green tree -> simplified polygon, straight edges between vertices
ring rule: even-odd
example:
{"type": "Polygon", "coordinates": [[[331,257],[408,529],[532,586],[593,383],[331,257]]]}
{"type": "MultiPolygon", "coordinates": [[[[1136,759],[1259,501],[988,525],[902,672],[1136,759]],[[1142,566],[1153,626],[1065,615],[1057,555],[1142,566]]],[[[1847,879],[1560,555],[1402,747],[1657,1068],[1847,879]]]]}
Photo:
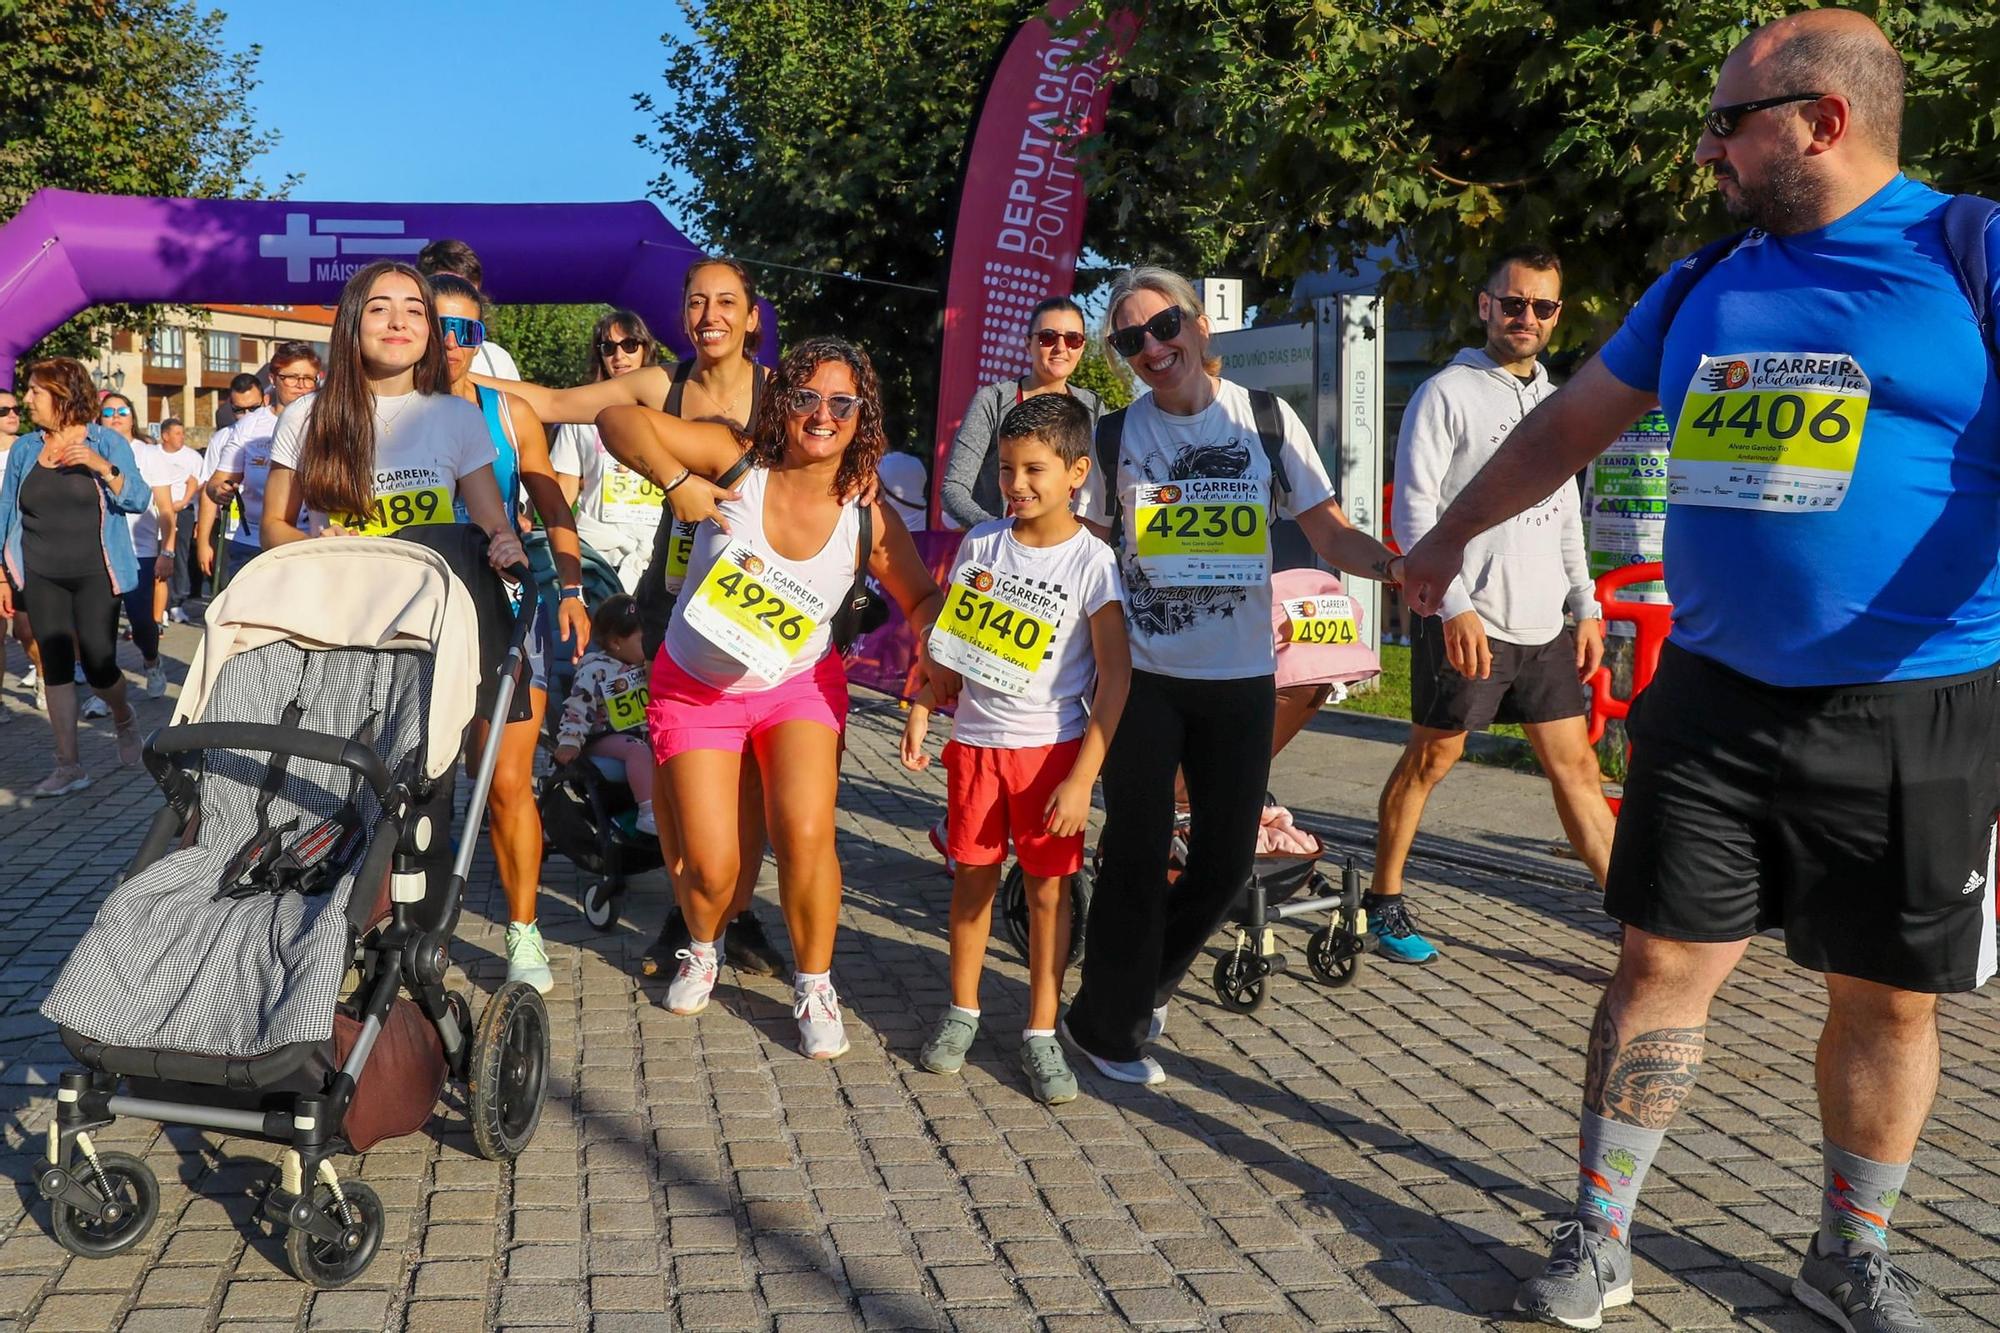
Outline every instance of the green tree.
{"type": "MultiPolygon", "coordinates": [[[[1212,258],[1242,263],[1273,289],[1328,264],[1352,272],[1389,246],[1403,260],[1382,274],[1386,293],[1432,317],[1461,315],[1494,250],[1536,239],[1564,253],[1570,315],[1559,336],[1569,346],[1599,338],[1673,257],[1733,228],[1692,153],[1718,64],[1749,28],[1799,7],[1784,0],[1691,0],[1666,12],[1580,0],[1239,0],[1232,4],[1147,5],[1139,39],[1124,63],[1108,134],[1092,161],[1099,182],[1160,180],[1170,207],[1199,206],[1191,225],[1212,258]],[[1169,124],[1178,153],[1130,136],[1130,92],[1152,101],[1171,88],[1171,113],[1141,130],[1169,124]]],[[[1990,188],[2000,173],[1993,151],[2000,122],[2000,22],[1984,0],[1896,5],[1862,1],[1904,53],[1911,74],[1904,160],[1945,188],[1990,188]]],[[[1086,0],[1073,21],[1080,27],[1132,3],[1127,0],[1086,0]]]]}
{"type": "Polygon", "coordinates": [[[600,305],[495,305],[490,309],[487,322],[493,337],[514,357],[525,381],[566,388],[586,381],[591,374],[592,353],[588,343],[595,323],[608,307],[600,305]]]}
{"type": "MultiPolygon", "coordinates": [[[[258,197],[268,190],[251,172],[251,162],[277,142],[277,133],[253,127],[248,104],[260,48],[231,52],[223,44],[221,11],[201,12],[191,0],[0,0],[0,221],[13,216],[36,190],[46,187],[141,195],[258,197]]],[[[102,306],[75,318],[37,345],[34,354],[87,354],[97,338],[113,326],[145,325],[148,312],[102,306]]],[[[296,178],[288,178],[275,193],[287,191],[296,178]]]]}
{"type": "Polygon", "coordinates": [[[1090,390],[1098,395],[1109,409],[1125,407],[1135,396],[1131,375],[1121,362],[1114,362],[1107,357],[1100,342],[1093,340],[1087,344],[1084,352],[1070,378],[1070,383],[1090,390]]]}

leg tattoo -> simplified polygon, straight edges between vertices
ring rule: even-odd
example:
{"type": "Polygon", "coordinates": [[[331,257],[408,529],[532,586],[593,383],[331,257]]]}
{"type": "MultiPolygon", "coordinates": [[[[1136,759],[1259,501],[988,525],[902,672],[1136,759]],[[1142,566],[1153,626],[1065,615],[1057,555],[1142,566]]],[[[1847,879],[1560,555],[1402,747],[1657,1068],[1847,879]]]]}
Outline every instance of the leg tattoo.
{"type": "Polygon", "coordinates": [[[1589,1038],[1583,1103],[1586,1110],[1596,1113],[1602,1108],[1606,1075],[1619,1044],[1616,1024],[1610,1013],[1609,994],[1600,999],[1589,1038]]]}
{"type": "MultiPolygon", "coordinates": [[[[1665,1129],[1694,1085],[1705,1042],[1704,1028],[1661,1028],[1639,1034],[1620,1044],[1612,1032],[1613,1046],[1599,1053],[1593,1036],[1593,1072],[1601,1068],[1602,1074],[1587,1080],[1587,1090],[1594,1084],[1598,1102],[1587,1107],[1608,1119],[1651,1129],[1665,1129]]],[[[1608,1015],[1600,1026],[1609,1026],[1608,1015]]]]}

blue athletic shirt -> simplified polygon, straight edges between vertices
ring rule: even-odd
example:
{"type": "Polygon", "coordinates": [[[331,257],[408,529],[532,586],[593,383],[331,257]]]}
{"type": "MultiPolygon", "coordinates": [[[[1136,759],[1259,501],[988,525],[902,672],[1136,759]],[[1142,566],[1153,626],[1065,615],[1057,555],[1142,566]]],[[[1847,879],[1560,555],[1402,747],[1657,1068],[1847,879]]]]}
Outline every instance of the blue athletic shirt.
{"type": "MultiPolygon", "coordinates": [[[[510,438],[511,418],[507,416],[500,391],[484,386],[475,386],[480,407],[496,452],[493,470],[507,516],[511,522],[518,518],[520,502],[519,460],[513,443],[510,438]]],[[[473,521],[462,499],[454,499],[455,518],[462,524],[469,524],[473,521]]]]}
{"type": "MultiPolygon", "coordinates": [[[[1777,511],[1671,502],[1666,523],[1664,561],[1677,645],[1772,686],[1819,686],[1930,678],[1975,671],[2000,661],[2000,383],[1945,246],[1941,217],[1948,196],[1899,174],[1866,202],[1824,228],[1784,238],[1756,233],[1693,286],[1668,329],[1662,325],[1662,280],[1651,287],[1600,354],[1605,368],[1632,388],[1655,392],[1677,432],[1689,389],[1722,389],[1761,353],[1778,369],[1850,359],[1869,381],[1869,397],[1847,493],[1837,509],[1777,511]],[[1693,385],[1704,357],[1753,359],[1720,364],[1693,385]]],[[[1837,436],[1839,420],[1814,416],[1823,399],[1807,399],[1807,412],[1783,411],[1787,429],[1810,419],[1837,436]]],[[[1697,401],[1691,424],[1719,422],[1706,395],[1697,401]]],[[[2000,266],[1989,266],[1997,287],[1981,299],[2000,298],[2000,266]]],[[[1829,503],[1801,494],[1800,504],[1829,503]]]]}

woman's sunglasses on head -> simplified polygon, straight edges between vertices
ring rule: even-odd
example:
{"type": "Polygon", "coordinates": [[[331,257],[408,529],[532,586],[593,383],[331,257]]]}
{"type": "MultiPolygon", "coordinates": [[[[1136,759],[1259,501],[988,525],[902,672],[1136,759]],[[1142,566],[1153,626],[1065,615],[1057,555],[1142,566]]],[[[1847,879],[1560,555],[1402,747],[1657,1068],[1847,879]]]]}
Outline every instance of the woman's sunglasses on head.
{"type": "Polygon", "coordinates": [[[1111,333],[1109,340],[1113,348],[1122,356],[1132,358],[1138,356],[1143,349],[1146,335],[1150,333],[1156,342],[1164,344],[1179,335],[1183,322],[1183,311],[1177,306],[1169,306],[1142,324],[1121,327],[1111,333]]]}
{"type": "Polygon", "coordinates": [[[605,339],[598,342],[598,351],[601,357],[608,358],[614,354],[621,351],[629,355],[639,353],[648,346],[646,341],[636,337],[627,337],[622,339],[605,339]]]}
{"type": "Polygon", "coordinates": [[[1045,349],[1052,348],[1059,342],[1071,350],[1079,350],[1085,345],[1086,337],[1082,331],[1061,331],[1050,329],[1039,329],[1032,334],[1033,340],[1038,347],[1045,349]]]}
{"type": "Polygon", "coordinates": [[[823,395],[810,388],[793,389],[789,397],[790,408],[795,415],[814,416],[823,402],[832,418],[837,421],[846,421],[854,415],[861,402],[859,397],[845,394],[823,395]]]}
{"type": "Polygon", "coordinates": [[[485,339],[485,326],[481,320],[457,316],[438,316],[438,322],[441,336],[455,338],[459,349],[474,349],[482,345],[485,339]]]}

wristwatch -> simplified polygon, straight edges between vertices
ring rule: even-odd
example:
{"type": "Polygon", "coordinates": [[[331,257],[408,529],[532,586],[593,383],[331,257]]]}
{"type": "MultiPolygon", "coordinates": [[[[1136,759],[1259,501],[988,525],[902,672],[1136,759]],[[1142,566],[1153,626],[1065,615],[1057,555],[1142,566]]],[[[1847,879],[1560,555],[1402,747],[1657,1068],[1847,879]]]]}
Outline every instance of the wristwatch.
{"type": "Polygon", "coordinates": [[[572,600],[584,600],[584,590],[579,586],[564,586],[559,589],[560,596],[559,600],[565,601],[572,600]]]}

